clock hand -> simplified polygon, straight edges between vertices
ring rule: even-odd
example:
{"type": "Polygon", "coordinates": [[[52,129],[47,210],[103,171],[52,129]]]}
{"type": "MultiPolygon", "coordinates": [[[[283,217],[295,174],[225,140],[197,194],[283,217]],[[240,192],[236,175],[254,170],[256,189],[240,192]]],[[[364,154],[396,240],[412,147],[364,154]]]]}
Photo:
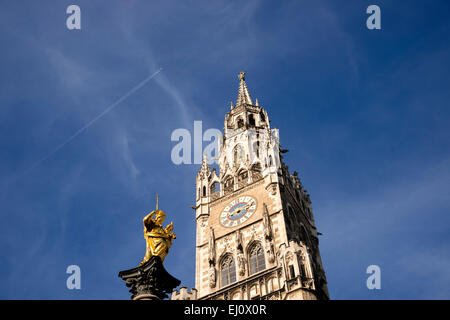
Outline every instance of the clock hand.
{"type": "Polygon", "coordinates": [[[235,210],[231,215],[232,216],[234,216],[240,214],[242,211],[243,210],[249,211],[247,210],[249,209],[251,205],[250,204],[246,204],[244,208],[242,208],[242,207],[235,210]]]}

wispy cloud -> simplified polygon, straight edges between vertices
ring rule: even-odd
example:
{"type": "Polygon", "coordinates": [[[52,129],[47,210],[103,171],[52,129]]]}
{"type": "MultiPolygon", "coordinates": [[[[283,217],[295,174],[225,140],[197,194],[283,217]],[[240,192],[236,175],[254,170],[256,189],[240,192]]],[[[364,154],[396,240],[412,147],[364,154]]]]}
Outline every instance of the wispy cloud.
{"type": "Polygon", "coordinates": [[[171,83],[165,75],[161,75],[163,76],[157,78],[156,81],[163,90],[175,101],[178,108],[179,114],[177,114],[181,117],[182,121],[186,127],[190,127],[192,120],[189,114],[192,110],[193,106],[188,106],[185,101],[181,94],[171,83]]]}

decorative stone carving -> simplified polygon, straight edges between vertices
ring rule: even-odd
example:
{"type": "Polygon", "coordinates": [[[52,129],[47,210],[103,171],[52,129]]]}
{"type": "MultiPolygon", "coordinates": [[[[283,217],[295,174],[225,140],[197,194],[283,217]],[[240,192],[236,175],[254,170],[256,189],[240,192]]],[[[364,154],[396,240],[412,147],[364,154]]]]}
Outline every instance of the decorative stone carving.
{"type": "Polygon", "coordinates": [[[305,261],[305,255],[302,250],[301,252],[300,250],[299,257],[300,262],[301,261],[305,261]]]}
{"type": "Polygon", "coordinates": [[[210,229],[210,234],[208,246],[208,251],[209,271],[209,284],[212,289],[216,286],[216,271],[215,267],[216,259],[216,250],[215,239],[214,230],[211,226],[210,229]]]}
{"type": "Polygon", "coordinates": [[[243,251],[243,245],[242,234],[239,229],[236,232],[236,246],[237,244],[236,248],[240,251],[243,251]]]}
{"type": "Polygon", "coordinates": [[[205,241],[208,234],[207,232],[208,220],[207,218],[202,218],[199,223],[200,223],[200,231],[199,233],[200,237],[200,241],[202,244],[204,240],[205,241]]]}
{"type": "Polygon", "coordinates": [[[210,265],[208,272],[209,274],[209,284],[211,288],[215,288],[216,286],[216,270],[214,265],[210,265]]]}
{"type": "Polygon", "coordinates": [[[253,225],[251,227],[250,233],[251,231],[251,236],[252,240],[256,238],[257,236],[257,232],[256,227],[257,226],[253,225]]]}
{"type": "Polygon", "coordinates": [[[216,257],[215,241],[214,230],[211,226],[210,228],[210,234],[208,252],[208,260],[210,265],[215,265],[216,257]]]}
{"type": "Polygon", "coordinates": [[[242,234],[239,229],[236,232],[236,250],[237,254],[238,270],[240,276],[244,276],[245,275],[246,267],[246,261],[243,250],[243,245],[242,234]]]}
{"type": "Polygon", "coordinates": [[[270,218],[268,211],[267,205],[264,202],[263,205],[263,222],[265,239],[270,241],[271,240],[272,240],[273,233],[272,232],[272,226],[270,218]]]}
{"type": "Polygon", "coordinates": [[[238,267],[240,277],[245,275],[246,267],[246,260],[243,253],[240,250],[237,255],[238,267]]]}
{"type": "Polygon", "coordinates": [[[274,248],[272,243],[270,243],[269,242],[268,247],[266,251],[268,256],[268,260],[270,263],[274,263],[275,259],[274,248]]]}
{"type": "Polygon", "coordinates": [[[306,288],[311,289],[313,288],[313,282],[314,282],[312,278],[308,278],[303,280],[302,281],[302,286],[306,288]]]}
{"type": "Polygon", "coordinates": [[[266,251],[268,256],[268,260],[271,264],[275,261],[274,248],[272,241],[273,237],[273,233],[271,220],[268,211],[267,205],[263,202],[263,218],[264,236],[266,244],[266,251]]]}
{"type": "Polygon", "coordinates": [[[286,262],[287,263],[291,262],[293,260],[293,256],[291,252],[287,252],[285,256],[286,262]]]}

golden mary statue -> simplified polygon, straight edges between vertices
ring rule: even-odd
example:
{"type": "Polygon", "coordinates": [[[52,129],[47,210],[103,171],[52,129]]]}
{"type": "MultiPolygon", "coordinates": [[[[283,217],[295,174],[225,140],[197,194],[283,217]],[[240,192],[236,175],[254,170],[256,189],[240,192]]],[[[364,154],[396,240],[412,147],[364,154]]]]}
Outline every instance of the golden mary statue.
{"type": "Polygon", "coordinates": [[[158,210],[158,195],[157,200],[156,209],[143,218],[144,230],[144,236],[146,240],[146,253],[144,258],[140,264],[141,265],[145,264],[152,256],[159,256],[163,262],[167,255],[172,242],[176,237],[175,233],[173,233],[173,221],[164,228],[162,227],[166,214],[162,210],[158,210]]]}

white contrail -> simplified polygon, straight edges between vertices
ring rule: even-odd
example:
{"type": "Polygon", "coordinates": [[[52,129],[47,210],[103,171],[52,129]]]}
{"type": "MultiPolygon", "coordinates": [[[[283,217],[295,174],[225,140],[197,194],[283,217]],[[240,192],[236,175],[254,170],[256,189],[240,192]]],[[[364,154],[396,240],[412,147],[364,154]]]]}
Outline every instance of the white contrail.
{"type": "Polygon", "coordinates": [[[109,106],[103,111],[98,115],[87,123],[72,135],[45,156],[36,162],[21,174],[14,179],[17,179],[23,176],[40,164],[51,157],[54,154],[60,150],[97,121],[125,100],[131,95],[137,91],[141,88],[163,70],[161,68],[146,78],[133,88],[115,102],[109,106]]]}

